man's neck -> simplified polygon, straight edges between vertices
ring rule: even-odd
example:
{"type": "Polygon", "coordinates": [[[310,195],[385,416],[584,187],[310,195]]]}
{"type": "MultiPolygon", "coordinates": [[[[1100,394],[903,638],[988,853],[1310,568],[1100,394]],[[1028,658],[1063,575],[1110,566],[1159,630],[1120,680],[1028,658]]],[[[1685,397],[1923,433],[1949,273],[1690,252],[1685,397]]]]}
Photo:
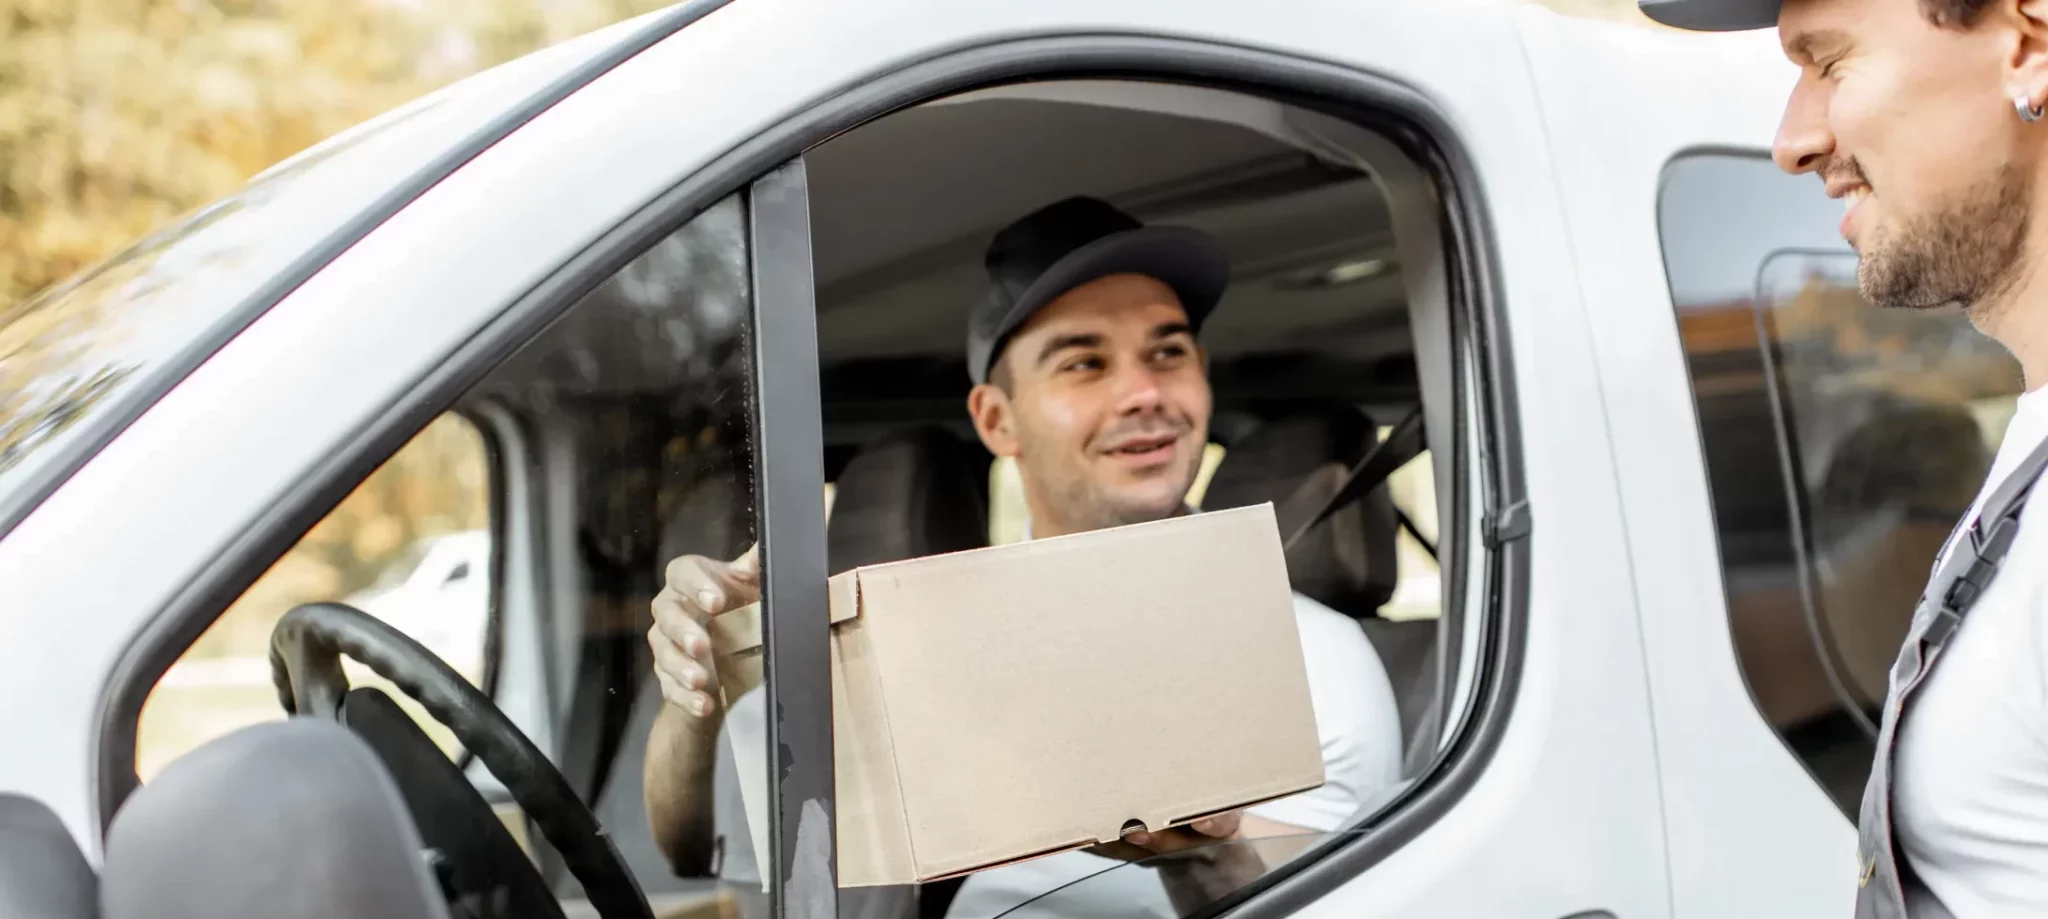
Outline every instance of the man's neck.
{"type": "MultiPolygon", "coordinates": [[[[1027,501],[1026,516],[1023,522],[1020,537],[1025,541],[1048,538],[1104,528],[1103,526],[1087,526],[1063,525],[1054,518],[1041,517],[1036,509],[1027,501]]],[[[1190,505],[1183,503],[1178,510],[1167,516],[1174,517],[1195,513],[1195,509],[1190,505]]]]}
{"type": "Polygon", "coordinates": [[[2031,392],[2048,384],[2048,277],[2038,267],[2048,263],[2048,234],[2031,233],[2019,277],[1991,302],[1974,307],[1969,311],[1972,322],[1981,332],[1997,341],[2011,353],[2022,367],[2025,391],[2031,392]]]}

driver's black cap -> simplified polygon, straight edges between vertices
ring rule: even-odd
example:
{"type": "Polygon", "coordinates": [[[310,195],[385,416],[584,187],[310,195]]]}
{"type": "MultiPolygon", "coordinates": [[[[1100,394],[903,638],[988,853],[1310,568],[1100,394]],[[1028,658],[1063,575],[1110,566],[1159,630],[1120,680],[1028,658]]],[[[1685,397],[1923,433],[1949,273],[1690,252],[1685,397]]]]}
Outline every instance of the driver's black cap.
{"type": "Polygon", "coordinates": [[[1639,10],[1650,19],[1664,25],[1686,30],[1727,32],[1771,28],[1776,27],[1782,0],[1638,0],[1639,10]]]}
{"type": "Polygon", "coordinates": [[[1008,339],[1040,308],[1080,285],[1111,275],[1130,273],[1154,277],[1174,290],[1196,331],[1221,298],[1228,283],[1230,269],[1227,255],[1214,237],[1190,227],[1148,226],[1105,202],[1090,197],[1072,197],[1028,214],[997,233],[984,256],[990,284],[986,299],[970,316],[967,355],[969,372],[976,384],[984,383],[1008,339]]]}

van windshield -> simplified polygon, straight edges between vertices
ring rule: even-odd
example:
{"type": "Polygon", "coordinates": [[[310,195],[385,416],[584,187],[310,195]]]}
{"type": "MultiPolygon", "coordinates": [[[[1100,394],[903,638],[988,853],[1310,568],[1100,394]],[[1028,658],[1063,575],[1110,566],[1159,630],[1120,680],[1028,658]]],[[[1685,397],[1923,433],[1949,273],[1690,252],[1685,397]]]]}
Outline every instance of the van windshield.
{"type": "Polygon", "coordinates": [[[84,460],[77,451],[125,425],[135,412],[131,401],[153,399],[262,310],[265,287],[291,275],[291,268],[445,152],[624,35],[632,21],[574,39],[464,81],[335,137],[257,177],[238,193],[199,210],[66,282],[17,305],[0,306],[0,533],[46,493],[50,481],[84,460]]]}

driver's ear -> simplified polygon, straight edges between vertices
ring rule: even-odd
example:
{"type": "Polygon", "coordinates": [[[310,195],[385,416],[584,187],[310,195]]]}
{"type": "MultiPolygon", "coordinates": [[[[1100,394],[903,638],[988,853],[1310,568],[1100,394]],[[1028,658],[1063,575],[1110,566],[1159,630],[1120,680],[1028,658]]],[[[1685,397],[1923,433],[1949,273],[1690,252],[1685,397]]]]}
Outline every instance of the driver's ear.
{"type": "Polygon", "coordinates": [[[969,393],[967,407],[978,436],[986,448],[996,457],[1015,457],[1019,451],[1013,428],[1013,406],[1007,393],[993,384],[984,383],[976,386],[969,393]]]}

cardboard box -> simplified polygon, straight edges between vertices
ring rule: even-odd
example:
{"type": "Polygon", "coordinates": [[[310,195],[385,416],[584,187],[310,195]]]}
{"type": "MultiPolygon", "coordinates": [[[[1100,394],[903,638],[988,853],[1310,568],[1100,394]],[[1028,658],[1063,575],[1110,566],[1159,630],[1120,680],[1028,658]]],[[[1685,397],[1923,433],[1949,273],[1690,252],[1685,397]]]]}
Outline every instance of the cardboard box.
{"type": "MultiPolygon", "coordinates": [[[[1274,509],[1258,506],[855,569],[830,581],[839,882],[846,887],[924,882],[1118,838],[1139,828],[1157,830],[1322,785],[1323,765],[1274,509]]],[[[758,609],[718,616],[711,624],[723,694],[729,706],[761,683],[758,609]]],[[[766,752],[759,738],[734,738],[758,863],[766,866],[766,752]]]]}

